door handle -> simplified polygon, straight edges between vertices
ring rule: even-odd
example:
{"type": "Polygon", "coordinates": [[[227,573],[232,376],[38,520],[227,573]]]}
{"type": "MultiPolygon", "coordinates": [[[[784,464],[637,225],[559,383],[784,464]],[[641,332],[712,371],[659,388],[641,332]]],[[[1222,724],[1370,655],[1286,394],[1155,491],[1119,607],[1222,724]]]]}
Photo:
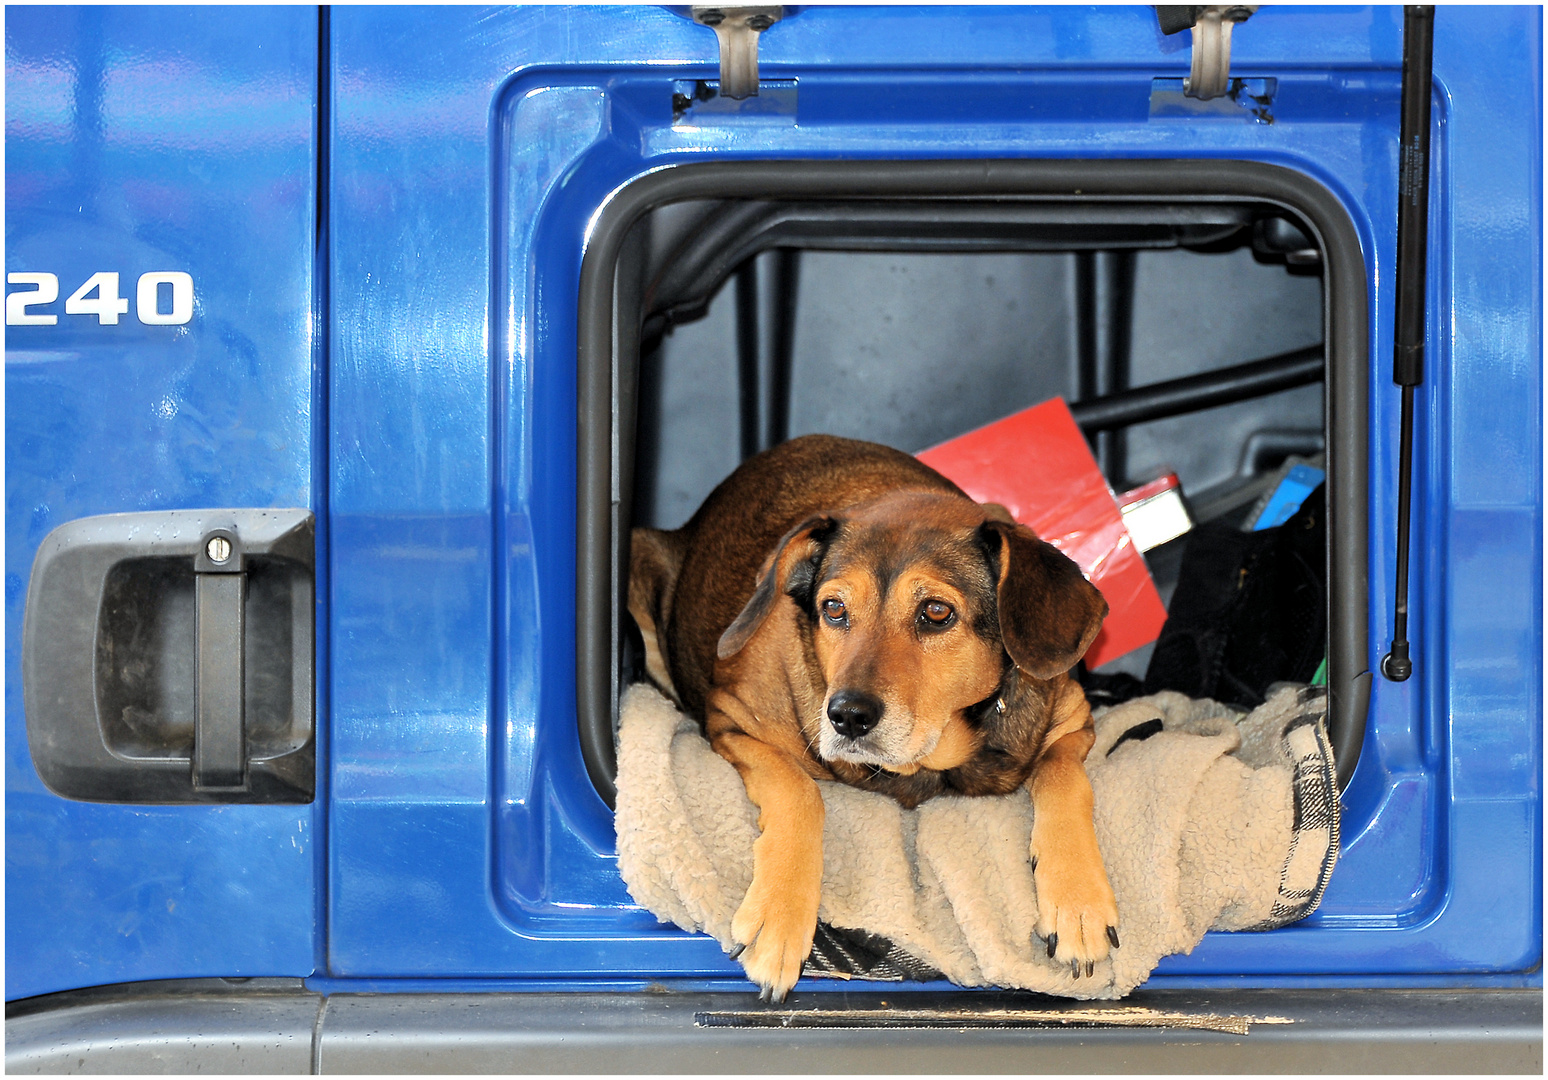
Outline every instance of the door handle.
{"type": "Polygon", "coordinates": [[[239,538],[232,529],[215,529],[203,536],[194,558],[197,656],[195,683],[196,711],[192,766],[193,787],[207,791],[242,790],[246,779],[246,746],[244,717],[246,566],[239,538]]]}
{"type": "Polygon", "coordinates": [[[310,803],[316,787],[313,697],[314,517],[305,509],[221,509],[104,515],[67,522],[47,535],[34,562],[23,628],[23,685],[29,746],[40,777],[55,794],[86,801],[138,803],[241,802],[310,803]]]}

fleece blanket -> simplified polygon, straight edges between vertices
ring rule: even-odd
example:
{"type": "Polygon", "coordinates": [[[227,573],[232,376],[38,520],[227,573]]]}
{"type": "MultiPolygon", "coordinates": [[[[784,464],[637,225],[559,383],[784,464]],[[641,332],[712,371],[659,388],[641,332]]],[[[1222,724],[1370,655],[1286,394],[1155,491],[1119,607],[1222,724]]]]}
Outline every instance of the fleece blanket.
{"type": "MultiPolygon", "coordinates": [[[[1088,977],[1076,979],[1033,938],[1037,901],[1028,853],[1033,811],[1026,789],[1001,797],[938,797],[910,812],[884,796],[836,783],[819,783],[826,806],[820,925],[804,974],[889,980],[944,978],[963,986],[1018,988],[1078,998],[1120,998],[1145,980],[1163,956],[1191,951],[1207,930],[1269,930],[1297,920],[1316,909],[1338,851],[1338,804],[1333,760],[1325,725],[1326,697],[1322,687],[1282,686],[1249,715],[1216,702],[1164,692],[1098,711],[1087,767],[1094,791],[1097,835],[1118,904],[1122,945],[1088,977]]],[[[621,873],[634,899],[664,922],[709,934],[729,951],[731,920],[750,884],[757,815],[734,768],[712,750],[696,724],[651,687],[636,684],[626,692],[620,714],[617,825],[621,873]]]]}

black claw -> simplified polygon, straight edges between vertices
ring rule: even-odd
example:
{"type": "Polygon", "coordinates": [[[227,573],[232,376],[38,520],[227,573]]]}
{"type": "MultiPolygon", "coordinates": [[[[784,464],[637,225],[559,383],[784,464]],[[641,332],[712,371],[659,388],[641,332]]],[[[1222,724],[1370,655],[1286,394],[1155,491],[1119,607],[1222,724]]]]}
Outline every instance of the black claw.
{"type": "Polygon", "coordinates": [[[734,945],[728,954],[729,958],[735,960],[744,952],[747,947],[746,943],[739,943],[734,945]]]}
{"type": "Polygon", "coordinates": [[[1072,960],[1072,977],[1077,980],[1081,978],[1081,965],[1079,960],[1072,960]]]}
{"type": "Polygon", "coordinates": [[[1118,933],[1115,927],[1109,925],[1106,929],[1107,937],[1114,949],[1121,947],[1118,933]]]}
{"type": "Polygon", "coordinates": [[[1057,949],[1057,933],[1051,933],[1047,939],[1047,955],[1050,959],[1054,957],[1057,949]]]}
{"type": "Polygon", "coordinates": [[[1086,964],[1085,973],[1088,978],[1093,977],[1095,965],[1094,961],[1090,961],[1088,960],[1086,964]]]}
{"type": "Polygon", "coordinates": [[[1038,859],[1035,855],[1031,859],[1031,869],[1035,874],[1038,864],[1038,859]]]}

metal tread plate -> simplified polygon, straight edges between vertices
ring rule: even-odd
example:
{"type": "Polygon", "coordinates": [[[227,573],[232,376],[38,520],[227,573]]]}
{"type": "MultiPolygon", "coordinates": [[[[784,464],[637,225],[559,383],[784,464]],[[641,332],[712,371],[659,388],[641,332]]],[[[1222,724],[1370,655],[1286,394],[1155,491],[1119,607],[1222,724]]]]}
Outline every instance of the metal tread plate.
{"type": "Polygon", "coordinates": [[[1119,1002],[1075,1002],[1021,992],[925,993],[850,992],[797,993],[786,1007],[762,1007],[753,993],[656,991],[599,993],[316,993],[294,980],[201,980],[81,991],[10,1004],[6,1026],[6,1070],[15,1073],[221,1072],[532,1072],[1183,1072],[1542,1072],[1542,992],[1538,989],[1142,990],[1119,1002]]]}

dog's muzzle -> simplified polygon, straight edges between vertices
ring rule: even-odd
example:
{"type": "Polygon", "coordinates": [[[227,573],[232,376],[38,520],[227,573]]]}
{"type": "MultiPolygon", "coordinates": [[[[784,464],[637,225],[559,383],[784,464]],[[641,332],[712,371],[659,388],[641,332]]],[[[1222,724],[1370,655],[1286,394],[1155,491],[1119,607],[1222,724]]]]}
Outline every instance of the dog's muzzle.
{"type": "Polygon", "coordinates": [[[932,749],[939,733],[925,746],[914,745],[914,718],[911,712],[865,691],[845,689],[834,693],[828,701],[826,711],[827,723],[823,724],[815,747],[821,759],[887,767],[909,764],[932,749]]]}
{"type": "Polygon", "coordinates": [[[873,729],[881,719],[884,707],[881,701],[869,694],[860,691],[842,690],[831,696],[827,709],[827,715],[835,731],[840,735],[850,739],[860,739],[873,729]]]}

